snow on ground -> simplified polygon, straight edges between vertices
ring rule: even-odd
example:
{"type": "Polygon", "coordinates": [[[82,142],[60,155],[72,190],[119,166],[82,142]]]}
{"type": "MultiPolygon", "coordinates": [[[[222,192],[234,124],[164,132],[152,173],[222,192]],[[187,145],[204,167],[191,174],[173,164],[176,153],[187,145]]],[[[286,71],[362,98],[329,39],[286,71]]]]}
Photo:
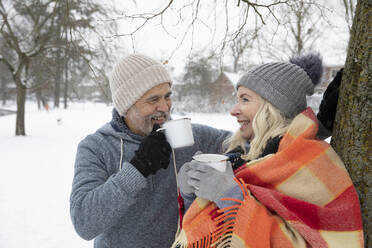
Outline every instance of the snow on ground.
{"type": "MultiPolygon", "coordinates": [[[[26,137],[15,137],[15,115],[11,115],[0,117],[0,248],[61,248],[70,247],[89,248],[93,247],[93,242],[81,239],[74,231],[69,214],[69,197],[73,174],[74,159],[78,142],[88,134],[93,132],[105,123],[111,119],[111,107],[103,104],[85,103],[72,104],[68,110],[59,109],[47,111],[43,110],[37,110],[36,104],[28,102],[26,106],[26,137]]],[[[192,113],[186,116],[191,118],[192,122],[206,124],[218,128],[234,131],[239,127],[234,118],[228,114],[208,114],[192,113]]],[[[15,106],[6,106],[7,109],[15,109],[15,106]]],[[[174,114],[173,118],[182,117],[174,114]]]]}
{"type": "MultiPolygon", "coordinates": [[[[11,115],[0,117],[0,248],[61,248],[70,247],[89,248],[93,247],[93,242],[81,239],[74,231],[69,214],[69,197],[73,174],[73,166],[78,142],[88,134],[93,132],[98,128],[111,119],[111,107],[103,104],[86,103],[72,104],[68,110],[58,109],[47,112],[44,110],[38,111],[35,103],[27,103],[25,121],[27,137],[15,137],[15,115],[11,115]]],[[[194,123],[201,123],[234,131],[238,126],[234,118],[227,114],[193,114],[188,115],[194,123]]],[[[13,105],[7,109],[14,109],[13,105]]]]}

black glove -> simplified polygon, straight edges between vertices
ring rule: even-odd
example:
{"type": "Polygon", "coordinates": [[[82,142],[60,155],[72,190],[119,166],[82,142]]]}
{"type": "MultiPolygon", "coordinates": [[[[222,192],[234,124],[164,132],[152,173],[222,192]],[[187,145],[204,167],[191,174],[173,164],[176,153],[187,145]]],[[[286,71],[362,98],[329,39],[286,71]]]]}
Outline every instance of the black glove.
{"type": "Polygon", "coordinates": [[[237,146],[237,147],[225,154],[224,155],[228,156],[228,162],[229,160],[232,164],[233,170],[235,170],[238,168],[242,165],[246,163],[247,161],[244,160],[240,157],[244,154],[244,150],[240,147],[242,146],[237,146]]]}
{"type": "Polygon", "coordinates": [[[169,144],[166,140],[164,133],[155,131],[161,126],[155,124],[152,131],[148,136],[144,138],[134,156],[130,162],[144,177],[148,177],[150,174],[154,174],[161,168],[165,169],[168,167],[170,160],[171,148],[169,144]]]}
{"type": "Polygon", "coordinates": [[[328,86],[326,90],[323,95],[323,98],[321,102],[319,107],[319,111],[317,115],[318,120],[330,131],[332,131],[335,117],[338,100],[339,94],[339,89],[342,78],[343,70],[343,68],[339,70],[334,78],[328,86]]]}

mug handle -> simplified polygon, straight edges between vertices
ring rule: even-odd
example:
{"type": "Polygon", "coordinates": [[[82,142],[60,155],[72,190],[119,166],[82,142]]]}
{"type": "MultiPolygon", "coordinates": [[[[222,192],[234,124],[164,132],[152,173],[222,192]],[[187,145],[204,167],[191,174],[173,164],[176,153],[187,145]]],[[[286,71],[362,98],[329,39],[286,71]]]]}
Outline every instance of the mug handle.
{"type": "Polygon", "coordinates": [[[160,127],[162,128],[159,128],[155,131],[157,132],[167,129],[164,127],[160,127]]]}

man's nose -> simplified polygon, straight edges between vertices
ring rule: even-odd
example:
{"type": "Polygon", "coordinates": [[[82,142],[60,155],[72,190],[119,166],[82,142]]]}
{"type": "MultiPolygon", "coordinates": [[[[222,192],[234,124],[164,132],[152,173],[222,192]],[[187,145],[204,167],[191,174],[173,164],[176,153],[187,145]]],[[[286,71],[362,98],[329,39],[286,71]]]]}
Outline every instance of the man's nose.
{"type": "Polygon", "coordinates": [[[164,98],[160,100],[158,104],[157,109],[158,111],[167,112],[169,111],[170,107],[167,101],[164,98]]]}

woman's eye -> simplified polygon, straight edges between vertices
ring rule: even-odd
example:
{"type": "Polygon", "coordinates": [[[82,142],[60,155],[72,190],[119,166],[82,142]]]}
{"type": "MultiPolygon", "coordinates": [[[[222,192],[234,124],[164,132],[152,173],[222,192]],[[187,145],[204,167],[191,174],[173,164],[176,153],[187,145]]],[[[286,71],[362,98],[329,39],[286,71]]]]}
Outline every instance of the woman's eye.
{"type": "Polygon", "coordinates": [[[242,101],[245,102],[249,102],[249,99],[247,98],[242,98],[242,101]]]}

